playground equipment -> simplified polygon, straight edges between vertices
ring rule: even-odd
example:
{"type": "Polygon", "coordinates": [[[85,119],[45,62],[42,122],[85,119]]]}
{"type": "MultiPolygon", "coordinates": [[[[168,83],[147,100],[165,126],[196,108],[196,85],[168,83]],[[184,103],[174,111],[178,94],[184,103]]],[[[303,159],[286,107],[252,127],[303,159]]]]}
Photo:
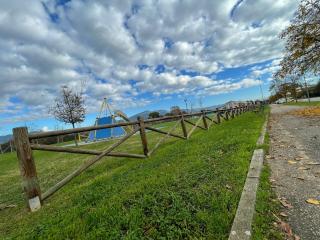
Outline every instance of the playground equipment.
{"type": "MultiPolygon", "coordinates": [[[[112,124],[117,123],[117,122],[116,118],[120,118],[124,121],[129,121],[129,118],[121,111],[120,110],[114,111],[112,109],[106,98],[104,98],[97,119],[96,117],[95,125],[93,126],[97,126],[107,124],[112,124]]],[[[102,129],[91,131],[88,136],[87,141],[97,141],[112,138],[116,138],[125,135],[128,130],[130,130],[131,129],[126,129],[122,127],[116,127],[114,128],[102,129]]]]}

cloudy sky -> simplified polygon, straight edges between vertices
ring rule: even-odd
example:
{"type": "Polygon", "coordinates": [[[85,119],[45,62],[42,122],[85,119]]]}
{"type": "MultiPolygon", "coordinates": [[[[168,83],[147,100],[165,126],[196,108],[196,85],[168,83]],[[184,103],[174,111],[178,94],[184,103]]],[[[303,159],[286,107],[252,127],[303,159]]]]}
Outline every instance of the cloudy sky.
{"type": "Polygon", "coordinates": [[[282,53],[283,44],[278,37],[280,31],[287,26],[298,4],[297,0],[184,0],[108,0],[74,0],[70,1],[62,0],[0,0],[0,135],[10,133],[12,127],[26,125],[37,128],[54,128],[57,123],[48,116],[48,108],[56,97],[62,84],[78,89],[83,81],[87,108],[89,114],[86,124],[92,121],[103,97],[109,98],[115,108],[120,108],[130,114],[146,109],[167,109],[172,105],[184,105],[183,98],[188,97],[195,107],[201,98],[204,105],[214,105],[230,100],[260,98],[259,85],[260,79],[266,95],[271,72],[276,68],[282,53]]]}

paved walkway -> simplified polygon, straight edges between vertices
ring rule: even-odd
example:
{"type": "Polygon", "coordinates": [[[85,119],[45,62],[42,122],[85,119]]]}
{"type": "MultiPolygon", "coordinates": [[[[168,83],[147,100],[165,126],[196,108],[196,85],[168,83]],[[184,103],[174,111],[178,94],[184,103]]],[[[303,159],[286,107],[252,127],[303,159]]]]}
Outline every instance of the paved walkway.
{"type": "Polygon", "coordinates": [[[287,221],[293,229],[294,233],[301,237],[302,240],[311,240],[320,239],[320,205],[313,205],[306,202],[307,199],[312,198],[320,200],[320,117],[306,118],[292,115],[288,113],[300,107],[293,106],[277,105],[272,105],[269,125],[270,141],[270,156],[267,158],[271,168],[271,180],[274,185],[277,195],[287,206],[284,211],[289,215],[287,221]]]}

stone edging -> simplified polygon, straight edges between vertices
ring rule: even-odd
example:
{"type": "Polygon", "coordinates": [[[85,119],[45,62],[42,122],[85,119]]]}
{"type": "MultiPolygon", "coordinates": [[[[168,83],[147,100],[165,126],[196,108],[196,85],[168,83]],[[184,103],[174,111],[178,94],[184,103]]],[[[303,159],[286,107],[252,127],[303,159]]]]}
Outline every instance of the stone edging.
{"type": "MultiPolygon", "coordinates": [[[[251,161],[250,166],[240,200],[235,217],[233,223],[231,231],[228,240],[249,240],[251,237],[251,228],[253,217],[255,210],[256,193],[258,188],[259,184],[260,175],[263,164],[264,156],[264,149],[256,149],[253,154],[251,161]]],[[[268,115],[267,114],[265,123],[263,125],[261,133],[259,138],[257,142],[257,146],[262,145],[264,142],[268,119],[268,115]]]]}

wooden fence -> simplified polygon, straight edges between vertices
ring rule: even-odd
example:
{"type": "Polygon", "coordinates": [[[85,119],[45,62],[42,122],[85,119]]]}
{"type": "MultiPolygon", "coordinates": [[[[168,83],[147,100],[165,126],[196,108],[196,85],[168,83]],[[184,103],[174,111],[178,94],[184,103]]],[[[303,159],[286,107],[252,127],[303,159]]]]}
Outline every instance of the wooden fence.
{"type": "Polygon", "coordinates": [[[208,130],[212,124],[220,124],[222,119],[227,120],[250,110],[255,110],[258,105],[251,103],[249,104],[244,104],[235,108],[210,110],[204,110],[200,112],[173,116],[168,116],[157,118],[144,120],[143,118],[139,118],[135,121],[86,127],[55,131],[44,132],[28,134],[27,127],[22,127],[14,128],[13,133],[22,180],[22,184],[25,194],[28,208],[32,211],[38,210],[41,206],[42,202],[92,165],[107,156],[118,157],[141,158],[146,158],[153,154],[158,147],[169,137],[175,137],[181,139],[187,140],[196,129],[208,130]],[[96,155],[84,163],[77,169],[43,193],[41,191],[34,160],[32,150],[38,150],[81,154],[96,155]],[[87,132],[95,130],[112,128],[117,127],[124,127],[131,126],[133,130],[105,149],[101,151],[77,148],[56,146],[40,144],[33,144],[36,140],[42,138],[87,132]],[[144,154],[138,154],[115,152],[111,152],[127,140],[139,131],[144,154]],[[155,132],[165,135],[155,145],[153,149],[149,149],[146,130],[155,132]],[[173,127],[167,132],[152,126],[152,125],[167,122],[172,122],[176,121],[173,127]],[[182,132],[181,136],[172,132],[180,125],[182,132]],[[195,117],[199,117],[195,124],[190,119],[195,117]],[[186,124],[190,124],[192,127],[188,133],[186,124]],[[212,113],[215,117],[208,117],[212,113]]]}

